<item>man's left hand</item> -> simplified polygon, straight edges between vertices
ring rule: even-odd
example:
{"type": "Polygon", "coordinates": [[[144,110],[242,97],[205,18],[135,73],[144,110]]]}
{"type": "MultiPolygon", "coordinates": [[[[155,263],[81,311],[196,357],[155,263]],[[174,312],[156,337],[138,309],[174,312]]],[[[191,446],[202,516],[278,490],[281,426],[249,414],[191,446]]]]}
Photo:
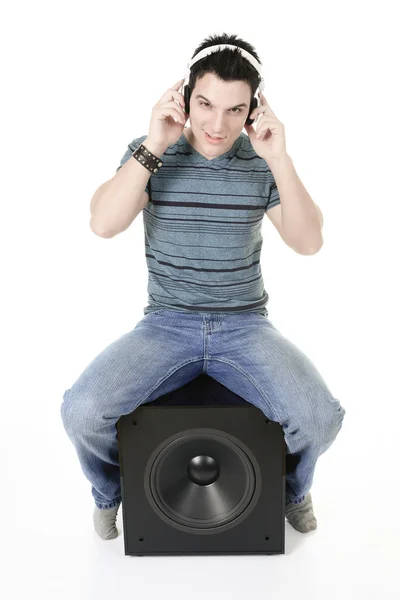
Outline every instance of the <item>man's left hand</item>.
{"type": "Polygon", "coordinates": [[[261,104],[256,108],[252,112],[249,116],[254,120],[258,115],[257,130],[254,129],[253,125],[243,125],[248,135],[255,152],[268,163],[268,161],[279,160],[287,156],[285,134],[284,125],[277,118],[268,104],[263,94],[259,91],[259,96],[261,104]]]}

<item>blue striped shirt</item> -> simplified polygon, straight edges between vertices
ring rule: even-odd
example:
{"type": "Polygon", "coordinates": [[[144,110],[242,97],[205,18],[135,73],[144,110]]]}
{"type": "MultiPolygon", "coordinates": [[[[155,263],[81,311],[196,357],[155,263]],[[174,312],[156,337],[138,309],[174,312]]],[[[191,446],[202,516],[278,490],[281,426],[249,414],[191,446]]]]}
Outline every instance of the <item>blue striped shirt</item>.
{"type": "MultiPolygon", "coordinates": [[[[157,173],[151,174],[145,189],[150,199],[143,211],[145,253],[148,271],[148,304],[144,309],[144,314],[163,308],[183,312],[228,313],[255,312],[268,316],[267,304],[269,296],[265,289],[261,270],[260,257],[263,239],[261,231],[264,213],[281,202],[273,175],[266,162],[255,152],[247,135],[242,132],[228,151],[210,161],[190,146],[183,133],[177,142],[167,148],[160,158],[163,164],[157,173]]],[[[148,135],[133,139],[122,158],[118,171],[148,135]]]]}

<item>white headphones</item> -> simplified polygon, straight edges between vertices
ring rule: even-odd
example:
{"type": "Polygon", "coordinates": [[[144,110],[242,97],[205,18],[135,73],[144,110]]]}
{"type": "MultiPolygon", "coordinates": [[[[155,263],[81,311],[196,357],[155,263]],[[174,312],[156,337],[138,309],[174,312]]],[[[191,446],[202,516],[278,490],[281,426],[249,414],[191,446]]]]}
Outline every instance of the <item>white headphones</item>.
{"type": "Polygon", "coordinates": [[[199,52],[186,66],[185,78],[182,87],[182,89],[189,83],[190,71],[193,64],[210,54],[215,52],[220,49],[229,48],[239,50],[243,57],[249,61],[259,74],[261,78],[258,88],[260,92],[263,92],[265,88],[264,78],[262,77],[261,67],[259,63],[250,53],[243,49],[237,46],[230,44],[221,44],[208,47],[199,52]]]}

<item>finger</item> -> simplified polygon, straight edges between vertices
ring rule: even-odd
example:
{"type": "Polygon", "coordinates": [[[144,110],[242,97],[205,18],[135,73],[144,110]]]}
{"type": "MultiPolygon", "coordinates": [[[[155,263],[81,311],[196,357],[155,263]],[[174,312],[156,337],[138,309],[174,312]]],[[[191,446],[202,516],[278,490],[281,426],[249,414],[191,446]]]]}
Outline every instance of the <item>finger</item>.
{"type": "Polygon", "coordinates": [[[255,117],[251,117],[254,122],[253,124],[255,125],[257,124],[258,125],[258,129],[266,123],[270,123],[272,124],[275,120],[270,117],[268,117],[263,113],[262,112],[257,114],[256,115],[255,117]]]}
{"type": "Polygon", "coordinates": [[[179,116],[179,118],[184,118],[185,120],[185,112],[181,105],[179,104],[177,100],[176,100],[167,103],[166,102],[164,106],[168,106],[174,109],[179,116]]]}
{"type": "Polygon", "coordinates": [[[162,104],[168,102],[173,101],[177,104],[184,110],[185,108],[185,103],[184,96],[173,87],[166,91],[166,92],[162,97],[159,102],[159,104],[162,104]]]}
{"type": "Polygon", "coordinates": [[[272,110],[265,97],[260,91],[259,94],[260,102],[261,106],[266,106],[266,112],[271,115],[274,116],[276,116],[272,110]]]}
{"type": "Polygon", "coordinates": [[[187,120],[185,116],[180,113],[177,108],[167,104],[162,107],[160,111],[161,116],[165,118],[170,117],[176,122],[178,122],[182,124],[185,124],[186,120],[187,120]]]}
{"type": "Polygon", "coordinates": [[[249,118],[254,120],[259,119],[257,118],[261,115],[260,114],[256,109],[254,110],[253,110],[251,114],[250,113],[249,118]]]}
{"type": "Polygon", "coordinates": [[[185,104],[184,97],[180,94],[174,91],[171,92],[171,98],[172,96],[174,102],[185,115],[185,104]]]}
{"type": "Polygon", "coordinates": [[[179,80],[176,84],[172,86],[172,88],[178,90],[181,86],[184,81],[185,78],[183,78],[179,80]]]}
{"type": "Polygon", "coordinates": [[[269,118],[267,117],[277,118],[273,115],[270,115],[267,111],[265,107],[266,106],[260,106],[256,108],[252,111],[251,115],[255,115],[254,116],[250,116],[250,118],[257,118],[261,116],[264,117],[269,118]]]}
{"type": "Polygon", "coordinates": [[[264,109],[263,109],[259,107],[255,109],[254,109],[251,114],[250,117],[252,119],[256,121],[254,122],[258,122],[260,118],[264,117],[264,109]]]}
{"type": "Polygon", "coordinates": [[[264,135],[269,129],[270,128],[266,127],[259,130],[257,130],[256,137],[257,139],[261,139],[264,135]]]}
{"type": "Polygon", "coordinates": [[[249,134],[250,135],[255,134],[255,127],[254,129],[253,125],[248,125],[245,121],[244,127],[249,134]]]}
{"type": "Polygon", "coordinates": [[[259,115],[263,117],[263,122],[267,122],[267,121],[271,123],[275,122],[276,123],[278,122],[277,118],[275,116],[271,115],[267,112],[264,110],[262,110],[259,115]]]}
{"type": "Polygon", "coordinates": [[[264,113],[260,116],[262,117],[258,122],[258,129],[267,127],[268,128],[273,129],[277,129],[280,127],[280,123],[277,119],[277,118],[264,113]]]}
{"type": "MultiPolygon", "coordinates": [[[[180,106],[184,109],[185,109],[185,105],[184,96],[179,92],[177,93],[179,94],[178,99],[173,93],[173,96],[175,100],[178,100],[180,106]]],[[[172,89],[175,90],[180,90],[185,79],[186,78],[182,78],[182,79],[178,81],[172,89]]]]}

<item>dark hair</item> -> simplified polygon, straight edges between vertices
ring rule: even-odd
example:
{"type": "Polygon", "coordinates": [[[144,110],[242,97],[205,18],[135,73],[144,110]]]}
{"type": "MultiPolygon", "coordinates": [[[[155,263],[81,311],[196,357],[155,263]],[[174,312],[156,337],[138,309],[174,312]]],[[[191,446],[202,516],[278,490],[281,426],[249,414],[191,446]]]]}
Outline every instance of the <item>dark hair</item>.
{"type": "MultiPolygon", "coordinates": [[[[223,48],[201,59],[193,65],[190,72],[189,81],[190,90],[193,91],[197,80],[202,78],[207,73],[212,73],[224,81],[232,81],[243,80],[247,82],[251,89],[251,98],[253,98],[260,82],[261,78],[255,68],[251,65],[249,61],[242,56],[239,50],[228,48],[223,48]]],[[[235,34],[231,35],[224,33],[221,35],[212,35],[205,39],[196,49],[191,58],[192,59],[202,50],[210,46],[221,44],[230,44],[238,46],[248,52],[261,64],[262,64],[257,53],[252,45],[241,39],[235,34]]]]}

